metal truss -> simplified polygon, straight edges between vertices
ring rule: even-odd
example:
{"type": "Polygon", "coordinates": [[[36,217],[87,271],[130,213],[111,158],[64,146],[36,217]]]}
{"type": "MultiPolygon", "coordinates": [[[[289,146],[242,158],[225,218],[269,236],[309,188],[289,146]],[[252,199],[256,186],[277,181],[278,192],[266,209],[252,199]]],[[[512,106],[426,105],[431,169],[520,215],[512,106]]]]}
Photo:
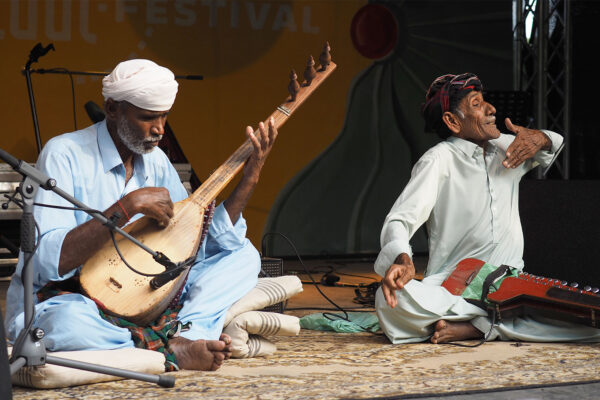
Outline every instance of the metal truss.
{"type": "MultiPolygon", "coordinates": [[[[530,92],[534,99],[533,126],[558,132],[564,136],[564,149],[555,162],[554,167],[562,179],[569,179],[571,111],[571,35],[570,0],[513,0],[513,90],[530,92]]],[[[537,178],[544,178],[542,171],[538,171],[537,178]]]]}

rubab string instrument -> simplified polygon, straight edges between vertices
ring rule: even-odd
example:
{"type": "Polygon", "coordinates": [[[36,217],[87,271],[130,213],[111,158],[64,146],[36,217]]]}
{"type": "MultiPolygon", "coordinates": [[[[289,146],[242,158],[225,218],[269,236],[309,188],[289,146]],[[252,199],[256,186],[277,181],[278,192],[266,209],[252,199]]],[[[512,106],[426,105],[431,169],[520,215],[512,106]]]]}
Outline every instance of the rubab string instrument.
{"type": "MultiPolygon", "coordinates": [[[[514,276],[509,276],[504,278],[499,285],[492,282],[493,289],[484,289],[479,305],[483,304],[483,300],[487,300],[485,306],[490,313],[495,313],[496,321],[522,316],[540,315],[552,319],[578,323],[596,328],[600,328],[600,289],[596,287],[582,286],[575,282],[570,283],[562,280],[533,275],[525,272],[519,272],[514,276]]],[[[475,279],[486,262],[471,258],[462,260],[442,285],[452,294],[460,296],[475,279]]]]}
{"type": "MultiPolygon", "coordinates": [[[[136,273],[126,266],[110,241],[83,265],[80,275],[81,290],[107,312],[143,326],[155,320],[168,306],[185,282],[189,267],[179,273],[176,278],[159,287],[155,288],[150,284],[153,278],[136,273]]],[[[174,204],[174,216],[167,228],[161,229],[154,220],[148,217],[143,217],[126,226],[124,230],[148,247],[161,252],[175,262],[180,262],[188,259],[196,254],[201,243],[202,231],[206,232],[205,219],[205,212],[213,201],[243,167],[253,150],[253,144],[247,139],[218,169],[214,171],[190,197],[174,204]]],[[[298,84],[296,73],[292,70],[288,87],[290,94],[265,121],[273,117],[276,128],[280,128],[287,120],[329,76],[336,68],[329,54],[329,45],[327,42],[319,59],[322,65],[316,70],[311,55],[304,74],[306,79],[303,84],[298,84]]],[[[126,261],[144,274],[160,274],[166,270],[163,266],[154,261],[151,255],[123,237],[117,237],[116,243],[126,261]]]]}

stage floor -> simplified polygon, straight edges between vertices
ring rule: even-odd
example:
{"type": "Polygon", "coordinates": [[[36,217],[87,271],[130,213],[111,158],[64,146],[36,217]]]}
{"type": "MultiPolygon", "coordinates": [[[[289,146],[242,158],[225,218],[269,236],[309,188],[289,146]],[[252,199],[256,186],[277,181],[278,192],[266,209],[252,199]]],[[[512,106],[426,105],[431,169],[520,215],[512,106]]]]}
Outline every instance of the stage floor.
{"type": "MultiPolygon", "coordinates": [[[[387,398],[510,399],[536,399],[597,398],[600,383],[594,382],[600,374],[600,344],[519,344],[512,342],[492,342],[473,349],[424,343],[396,346],[390,344],[384,336],[369,334],[342,334],[304,330],[296,337],[276,337],[277,353],[265,358],[229,360],[218,372],[181,371],[175,374],[177,381],[175,389],[162,389],[146,383],[127,380],[53,390],[36,390],[14,387],[14,399],[112,399],[117,398],[140,399],[144,398],[179,399],[205,398],[209,399],[234,398],[274,399],[289,398],[307,399],[336,398],[387,398]]],[[[378,280],[372,269],[373,258],[313,259],[304,262],[318,282],[323,273],[330,271],[341,277],[338,283],[367,285],[378,280]]],[[[301,316],[333,307],[317,291],[314,284],[305,283],[303,292],[290,300],[286,313],[301,316]]],[[[336,304],[345,309],[356,308],[369,312],[373,309],[353,302],[355,287],[321,287],[336,304]]],[[[284,269],[289,273],[299,274],[303,282],[310,281],[299,262],[285,260],[284,269]]],[[[417,264],[419,269],[423,268],[426,260],[419,257],[417,264]]]]}

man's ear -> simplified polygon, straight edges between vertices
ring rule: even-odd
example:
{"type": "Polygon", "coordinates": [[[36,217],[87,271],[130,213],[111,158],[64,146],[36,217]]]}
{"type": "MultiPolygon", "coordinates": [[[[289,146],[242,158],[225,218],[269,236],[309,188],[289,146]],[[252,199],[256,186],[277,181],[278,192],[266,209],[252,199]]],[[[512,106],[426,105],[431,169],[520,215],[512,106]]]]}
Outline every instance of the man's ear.
{"type": "Polygon", "coordinates": [[[120,105],[119,103],[110,98],[105,101],[104,105],[104,109],[106,116],[106,118],[111,120],[115,120],[117,115],[119,111],[120,105]]]}
{"type": "Polygon", "coordinates": [[[447,111],[442,115],[442,119],[444,123],[445,123],[449,130],[455,134],[459,133],[461,129],[461,123],[459,118],[454,114],[448,111],[447,111]]]}

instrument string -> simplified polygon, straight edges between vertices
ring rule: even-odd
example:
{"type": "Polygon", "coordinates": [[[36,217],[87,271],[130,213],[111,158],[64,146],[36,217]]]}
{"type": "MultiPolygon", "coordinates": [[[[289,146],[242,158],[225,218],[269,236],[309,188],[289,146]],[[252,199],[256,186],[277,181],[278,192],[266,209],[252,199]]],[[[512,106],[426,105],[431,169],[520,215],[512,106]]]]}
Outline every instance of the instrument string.
{"type": "MultiPolygon", "coordinates": [[[[149,277],[159,277],[169,273],[182,271],[184,270],[195,261],[195,256],[189,258],[177,264],[177,268],[170,271],[164,271],[157,273],[146,273],[139,271],[130,265],[125,259],[118,246],[114,232],[111,228],[114,226],[114,220],[116,215],[118,215],[117,219],[121,217],[116,213],[110,218],[105,215],[102,211],[90,208],[76,207],[62,206],[40,203],[35,202],[34,205],[43,207],[66,210],[77,211],[82,211],[91,214],[98,214],[106,218],[109,222],[106,224],[109,230],[114,247],[124,264],[133,272],[142,276],[149,277]]],[[[21,206],[22,201],[14,199],[12,201],[21,206]]],[[[39,237],[39,228],[36,221],[36,229],[39,237]]],[[[39,244],[39,239],[38,238],[38,244],[36,244],[36,250],[39,244]]]]}
{"type": "Polygon", "coordinates": [[[114,232],[110,229],[111,238],[116,251],[123,262],[131,271],[139,275],[147,277],[159,277],[171,273],[182,272],[190,265],[195,261],[195,256],[189,258],[180,263],[178,263],[176,268],[168,271],[163,271],[159,273],[145,273],[138,270],[131,266],[126,260],[120,250],[116,240],[114,232]]]}

